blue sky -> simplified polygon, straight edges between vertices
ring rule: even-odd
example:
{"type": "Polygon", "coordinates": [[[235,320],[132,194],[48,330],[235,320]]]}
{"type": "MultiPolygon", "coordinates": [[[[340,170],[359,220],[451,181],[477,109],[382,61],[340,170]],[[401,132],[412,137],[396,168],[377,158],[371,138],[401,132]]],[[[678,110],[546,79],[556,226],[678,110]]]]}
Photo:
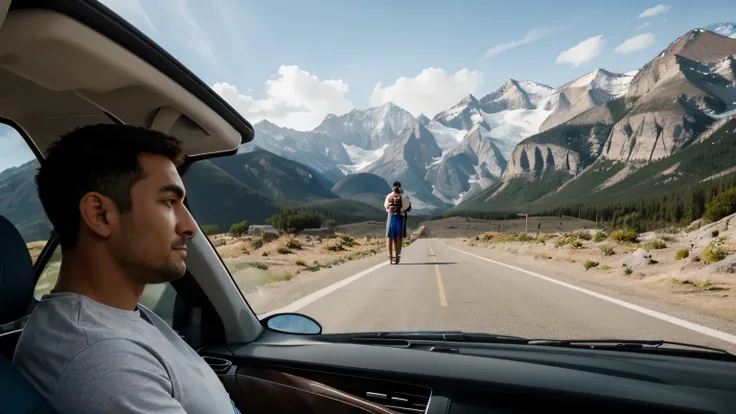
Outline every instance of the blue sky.
{"type": "MultiPolygon", "coordinates": [[[[556,87],[599,67],[618,73],[640,68],[676,38],[694,27],[736,20],[736,2],[724,0],[639,1],[549,0],[527,1],[466,0],[462,1],[408,0],[277,0],[100,0],[170,52],[216,90],[253,123],[265,118],[280,125],[303,130],[313,128],[330,112],[339,114],[391,101],[417,115],[422,112],[430,116],[455,104],[469,92],[481,97],[502,85],[508,79],[531,80],[556,87]],[[618,47],[626,40],[633,38],[624,50],[618,47]]],[[[16,163],[6,150],[18,144],[9,142],[7,132],[0,131],[0,170],[16,163]]]]}
{"type": "Polygon", "coordinates": [[[317,125],[328,112],[344,113],[353,108],[362,109],[391,100],[415,114],[426,112],[430,117],[471,92],[481,96],[499,87],[506,79],[532,80],[556,87],[599,67],[619,73],[637,69],[660,52],[671,41],[693,28],[718,22],[736,20],[736,3],[731,1],[596,1],[586,0],[524,1],[469,0],[459,1],[372,0],[268,1],[230,0],[101,0],[163,46],[255,122],[265,117],[278,124],[304,130],[317,125]],[[558,59],[561,53],[587,39],[592,39],[563,59],[558,59]],[[616,53],[617,46],[636,35],[624,53],[616,53]],[[486,53],[493,48],[502,53],[486,53]]]}

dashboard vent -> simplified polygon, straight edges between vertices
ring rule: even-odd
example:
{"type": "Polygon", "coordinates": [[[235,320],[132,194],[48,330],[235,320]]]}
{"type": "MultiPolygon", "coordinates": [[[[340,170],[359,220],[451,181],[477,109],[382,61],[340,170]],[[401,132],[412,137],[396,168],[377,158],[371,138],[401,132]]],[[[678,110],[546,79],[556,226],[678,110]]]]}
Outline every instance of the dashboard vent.
{"type": "Polygon", "coordinates": [[[373,402],[384,406],[389,409],[402,413],[416,414],[425,413],[431,396],[431,392],[422,395],[412,394],[404,392],[394,391],[388,391],[384,389],[382,392],[368,391],[362,397],[373,402]]]}
{"type": "Polygon", "coordinates": [[[204,356],[202,357],[213,370],[218,375],[222,374],[226,374],[232,365],[232,362],[228,360],[220,358],[208,356],[204,356]]]}
{"type": "Polygon", "coordinates": [[[398,413],[415,414],[426,414],[431,399],[432,391],[429,387],[398,381],[344,374],[329,373],[309,370],[291,369],[292,374],[316,381],[360,398],[364,399],[398,413]]]}

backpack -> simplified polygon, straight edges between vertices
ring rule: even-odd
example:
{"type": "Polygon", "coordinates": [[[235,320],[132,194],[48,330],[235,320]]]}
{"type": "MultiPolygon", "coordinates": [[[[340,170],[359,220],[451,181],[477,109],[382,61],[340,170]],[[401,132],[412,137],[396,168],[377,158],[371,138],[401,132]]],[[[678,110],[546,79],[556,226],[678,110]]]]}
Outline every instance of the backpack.
{"type": "Polygon", "coordinates": [[[401,195],[399,194],[394,193],[389,197],[388,208],[389,212],[392,214],[396,214],[400,213],[401,209],[401,195]]]}

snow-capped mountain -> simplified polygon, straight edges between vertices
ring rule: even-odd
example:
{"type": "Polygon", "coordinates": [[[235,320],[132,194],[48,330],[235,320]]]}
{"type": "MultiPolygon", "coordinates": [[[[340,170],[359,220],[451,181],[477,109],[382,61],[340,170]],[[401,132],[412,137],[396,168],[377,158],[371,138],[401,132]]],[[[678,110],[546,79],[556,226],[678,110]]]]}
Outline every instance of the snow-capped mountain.
{"type": "Polygon", "coordinates": [[[476,124],[464,137],[461,143],[445,153],[434,161],[427,171],[425,179],[433,185],[433,194],[447,203],[455,204],[462,200],[463,195],[471,190],[473,186],[480,186],[484,188],[498,181],[506,167],[506,160],[488,131],[482,124],[476,124]]]}
{"type": "Polygon", "coordinates": [[[330,113],[314,131],[337,137],[345,144],[368,150],[380,149],[389,143],[404,130],[414,125],[417,121],[409,112],[390,102],[381,106],[362,110],[355,109],[346,114],[339,116],[330,113]]]}
{"type": "Polygon", "coordinates": [[[414,184],[418,204],[429,208],[458,203],[465,197],[483,190],[499,180],[517,144],[540,131],[543,126],[565,121],[587,110],[624,95],[635,72],[619,75],[599,69],[557,88],[530,81],[509,80],[497,89],[480,99],[471,94],[450,108],[435,115],[431,120],[422,114],[415,118],[407,111],[392,103],[364,110],[354,110],[341,116],[329,115],[314,131],[302,132],[278,127],[265,121],[257,124],[256,145],[282,156],[306,164],[335,181],[342,176],[362,172],[372,172],[391,182],[400,176],[414,184]],[[418,158],[428,162],[415,162],[418,158]],[[432,160],[426,160],[429,153],[432,160]]]}
{"type": "Polygon", "coordinates": [[[458,103],[449,109],[434,115],[433,120],[447,127],[458,130],[469,131],[477,123],[484,124],[483,111],[479,102],[473,94],[469,94],[458,103]]]}
{"type": "Polygon", "coordinates": [[[288,128],[281,127],[264,120],[255,124],[255,140],[248,145],[242,146],[239,152],[249,152],[258,147],[280,156],[300,163],[319,171],[329,179],[336,181],[344,175],[336,166],[351,163],[351,159],[342,142],[336,137],[316,131],[298,131],[288,128]]]}
{"type": "Polygon", "coordinates": [[[529,81],[517,81],[511,78],[501,87],[495,91],[487,95],[480,100],[481,108],[488,113],[493,113],[505,110],[526,109],[536,109],[545,103],[553,92],[555,88],[542,84],[529,81]]]}
{"type": "Polygon", "coordinates": [[[736,38],[736,23],[727,22],[725,23],[715,23],[701,28],[707,30],[708,30],[720,35],[727,37],[736,38]]]}
{"type": "Polygon", "coordinates": [[[551,113],[540,126],[539,131],[545,131],[569,120],[591,109],[602,105],[612,100],[626,95],[630,84],[637,72],[633,71],[622,74],[613,73],[599,68],[572,81],[556,89],[544,104],[544,109],[549,109],[551,113]]]}

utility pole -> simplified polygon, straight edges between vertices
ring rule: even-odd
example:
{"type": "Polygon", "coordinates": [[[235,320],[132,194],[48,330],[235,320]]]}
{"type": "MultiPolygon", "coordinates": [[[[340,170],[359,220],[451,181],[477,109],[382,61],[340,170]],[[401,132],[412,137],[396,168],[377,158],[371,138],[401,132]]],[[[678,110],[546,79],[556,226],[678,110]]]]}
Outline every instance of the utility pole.
{"type": "Polygon", "coordinates": [[[521,215],[525,216],[525,233],[529,232],[528,231],[528,213],[517,213],[520,217],[521,215]]]}

